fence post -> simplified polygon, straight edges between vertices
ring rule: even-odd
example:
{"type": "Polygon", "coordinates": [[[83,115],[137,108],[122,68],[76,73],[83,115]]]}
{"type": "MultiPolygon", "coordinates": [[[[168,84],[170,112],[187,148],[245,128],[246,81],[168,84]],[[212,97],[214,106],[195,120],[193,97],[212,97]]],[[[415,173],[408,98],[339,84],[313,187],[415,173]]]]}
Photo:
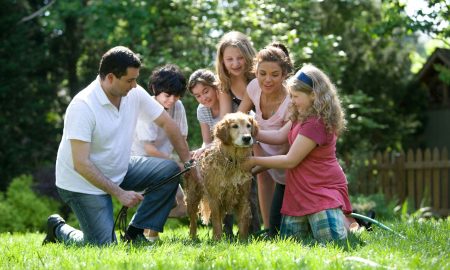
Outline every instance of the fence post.
{"type": "MultiPolygon", "coordinates": [[[[422,167],[418,167],[416,173],[416,182],[415,189],[416,191],[415,204],[416,210],[420,208],[421,201],[423,197],[424,189],[423,169],[422,167]]],[[[416,164],[422,164],[423,160],[423,154],[421,149],[417,149],[416,154],[416,164]]]]}
{"type": "Polygon", "coordinates": [[[391,159],[388,151],[386,149],[383,154],[383,158],[382,160],[380,173],[381,175],[383,190],[383,192],[388,199],[392,199],[392,195],[390,182],[389,175],[389,167],[391,164],[391,159]]]}
{"type": "Polygon", "coordinates": [[[395,153],[394,160],[395,164],[395,168],[394,173],[395,171],[394,181],[396,181],[396,192],[392,192],[395,194],[396,193],[399,197],[400,202],[398,203],[402,203],[405,199],[405,171],[404,173],[405,167],[405,155],[403,151],[402,151],[398,153],[395,153]]]}
{"type": "Polygon", "coordinates": [[[430,148],[426,148],[424,154],[424,189],[423,196],[421,204],[421,207],[427,207],[432,205],[431,197],[432,175],[432,170],[430,166],[432,160],[432,156],[430,148]]]}
{"type": "Polygon", "coordinates": [[[439,150],[436,148],[433,149],[432,158],[433,162],[432,181],[432,206],[435,210],[439,210],[441,206],[440,203],[441,199],[440,198],[441,189],[440,180],[440,171],[442,170],[440,162],[441,160],[439,154],[439,150]]]}
{"type": "MultiPolygon", "coordinates": [[[[414,184],[415,186],[415,172],[413,167],[414,163],[414,154],[412,149],[408,149],[406,158],[406,162],[405,166],[406,168],[408,164],[407,173],[406,171],[407,177],[407,192],[406,197],[408,198],[415,204],[415,197],[416,199],[414,184]]],[[[415,207],[416,209],[417,205],[413,205],[414,209],[415,207]]]]}
{"type": "MultiPolygon", "coordinates": [[[[449,201],[450,197],[449,182],[449,169],[447,164],[442,170],[441,178],[442,180],[442,194],[441,192],[442,198],[441,205],[442,211],[441,211],[443,215],[448,215],[449,213],[449,201]]],[[[446,147],[442,148],[441,159],[444,162],[449,163],[448,156],[448,152],[446,147]]]]}

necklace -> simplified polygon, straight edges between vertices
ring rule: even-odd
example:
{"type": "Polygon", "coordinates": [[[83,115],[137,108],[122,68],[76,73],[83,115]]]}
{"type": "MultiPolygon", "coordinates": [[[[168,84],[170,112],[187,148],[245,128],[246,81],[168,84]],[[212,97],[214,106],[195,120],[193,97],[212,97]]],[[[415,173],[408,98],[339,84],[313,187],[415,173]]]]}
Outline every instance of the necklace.
{"type": "Polygon", "coordinates": [[[282,98],[281,100],[277,100],[274,107],[271,112],[271,116],[273,116],[277,111],[283,100],[282,98]]]}
{"type": "Polygon", "coordinates": [[[279,107],[285,98],[284,94],[275,98],[271,98],[269,99],[266,97],[261,97],[261,102],[260,107],[262,104],[263,108],[265,106],[266,108],[269,107],[268,114],[268,115],[265,116],[271,118],[277,111],[279,107]],[[270,109],[269,109],[270,107],[272,108],[270,109]],[[270,100],[271,102],[268,101],[270,100]]]}

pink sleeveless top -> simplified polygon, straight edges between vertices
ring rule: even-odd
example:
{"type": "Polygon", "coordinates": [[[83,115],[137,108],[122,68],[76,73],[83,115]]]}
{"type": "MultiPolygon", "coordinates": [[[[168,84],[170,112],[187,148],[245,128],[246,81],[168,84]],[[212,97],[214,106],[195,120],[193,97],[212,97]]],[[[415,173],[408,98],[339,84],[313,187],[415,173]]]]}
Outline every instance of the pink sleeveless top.
{"type": "MultiPolygon", "coordinates": [[[[261,93],[262,91],[260,87],[256,78],[248,84],[247,88],[247,92],[249,97],[252,101],[255,107],[255,117],[261,130],[277,130],[281,129],[288,120],[288,109],[290,101],[289,95],[287,95],[284,101],[280,105],[275,113],[268,119],[263,119],[260,104],[261,93]]],[[[285,154],[283,151],[284,145],[273,145],[262,143],[260,143],[262,149],[266,152],[268,156],[283,154],[285,154]]],[[[275,169],[269,169],[268,172],[275,181],[281,184],[285,185],[285,170],[275,169]]]]}

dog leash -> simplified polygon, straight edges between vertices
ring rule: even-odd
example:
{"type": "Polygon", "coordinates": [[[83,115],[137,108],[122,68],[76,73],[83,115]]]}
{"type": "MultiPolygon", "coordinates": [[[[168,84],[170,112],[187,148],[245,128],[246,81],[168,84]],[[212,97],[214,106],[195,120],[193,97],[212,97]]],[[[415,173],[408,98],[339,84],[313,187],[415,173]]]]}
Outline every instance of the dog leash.
{"type": "MultiPolygon", "coordinates": [[[[192,159],[187,162],[184,163],[184,169],[181,171],[167,178],[153,186],[147,188],[142,195],[144,196],[153,191],[161,187],[162,186],[171,182],[179,176],[185,173],[197,165],[194,159],[192,159]]],[[[114,242],[115,231],[116,225],[120,232],[120,237],[121,239],[125,239],[126,230],[127,224],[127,213],[128,207],[124,206],[120,209],[120,210],[114,222],[112,233],[112,238],[114,242]]]]}

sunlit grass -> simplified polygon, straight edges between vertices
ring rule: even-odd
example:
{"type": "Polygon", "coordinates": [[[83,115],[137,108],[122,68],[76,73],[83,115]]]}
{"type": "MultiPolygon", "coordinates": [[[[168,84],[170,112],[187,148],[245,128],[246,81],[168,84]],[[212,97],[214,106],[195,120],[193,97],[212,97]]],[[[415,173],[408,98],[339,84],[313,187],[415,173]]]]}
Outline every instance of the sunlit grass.
{"type": "Polygon", "coordinates": [[[330,243],[325,245],[276,239],[271,241],[251,239],[247,242],[234,241],[230,242],[225,240],[217,242],[211,240],[211,229],[204,227],[200,228],[198,241],[189,240],[187,225],[172,222],[161,236],[162,241],[152,246],[142,247],[130,247],[123,244],[107,247],[66,247],[60,244],[41,245],[44,233],[13,234],[5,233],[0,235],[0,269],[340,269],[450,269],[449,253],[450,249],[449,237],[450,227],[449,219],[444,220],[429,220],[423,221],[385,222],[392,228],[404,235],[407,239],[402,239],[376,226],[372,232],[363,232],[359,235],[350,237],[347,242],[339,244],[330,243]]]}

